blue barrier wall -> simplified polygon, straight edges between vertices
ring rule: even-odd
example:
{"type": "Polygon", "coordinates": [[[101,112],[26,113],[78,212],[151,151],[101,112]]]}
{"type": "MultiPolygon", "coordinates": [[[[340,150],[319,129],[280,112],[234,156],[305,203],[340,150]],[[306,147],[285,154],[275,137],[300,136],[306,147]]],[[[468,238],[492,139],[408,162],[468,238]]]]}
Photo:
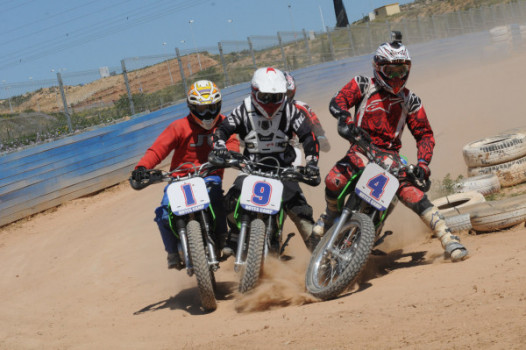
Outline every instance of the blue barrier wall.
{"type": "MultiPolygon", "coordinates": [[[[126,180],[134,166],[147,149],[170,122],[187,114],[186,104],[182,103],[145,115],[137,116],[127,121],[83,133],[2,156],[0,162],[0,226],[7,224],[30,215],[61,204],[69,200],[89,194],[126,180]]],[[[371,55],[329,62],[295,71],[297,85],[301,87],[302,95],[315,97],[320,89],[330,89],[334,93],[356,74],[371,74],[371,55]]],[[[488,33],[477,33],[458,38],[446,39],[418,45],[410,48],[413,58],[422,62],[429,58],[446,58],[453,52],[458,53],[459,48],[475,56],[479,55],[483,46],[489,42],[488,33]]],[[[223,113],[227,114],[240,103],[249,92],[250,86],[248,82],[223,89],[223,113]]]]}

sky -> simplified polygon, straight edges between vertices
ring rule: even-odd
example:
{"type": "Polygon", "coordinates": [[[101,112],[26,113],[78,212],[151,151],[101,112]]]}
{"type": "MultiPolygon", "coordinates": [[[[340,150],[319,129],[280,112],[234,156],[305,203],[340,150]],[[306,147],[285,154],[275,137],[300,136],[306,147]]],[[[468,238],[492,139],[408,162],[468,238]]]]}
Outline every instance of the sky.
{"type": "MultiPolygon", "coordinates": [[[[120,67],[120,61],[125,58],[167,54],[174,54],[176,46],[183,52],[197,48],[216,47],[218,42],[236,40],[245,41],[248,36],[274,36],[278,32],[288,32],[305,30],[319,32],[324,30],[324,26],[335,27],[336,21],[332,0],[266,0],[260,1],[244,0],[141,0],[0,0],[0,81],[4,84],[56,79],[56,72],[70,73],[96,70],[100,67],[120,67]]],[[[361,18],[373,9],[396,2],[379,0],[343,0],[350,23],[361,18]]],[[[403,4],[413,1],[397,1],[403,4]]]]}

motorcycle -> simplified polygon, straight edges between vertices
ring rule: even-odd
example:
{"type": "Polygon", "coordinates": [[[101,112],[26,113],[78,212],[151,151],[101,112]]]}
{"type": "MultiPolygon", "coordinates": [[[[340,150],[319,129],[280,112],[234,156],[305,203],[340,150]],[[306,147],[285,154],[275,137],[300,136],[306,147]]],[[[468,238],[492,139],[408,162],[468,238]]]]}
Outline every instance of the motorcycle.
{"type": "Polygon", "coordinates": [[[239,232],[237,236],[237,248],[235,255],[234,270],[241,273],[239,292],[246,293],[256,286],[263,271],[265,258],[270,254],[281,257],[289,241],[295,234],[290,232],[284,242],[282,233],[286,215],[282,203],[284,188],[283,181],[290,181],[302,182],[311,186],[317,186],[321,180],[319,175],[315,177],[306,175],[304,166],[281,167],[277,159],[272,157],[265,157],[256,162],[236,152],[229,152],[226,162],[225,167],[232,167],[240,170],[244,176],[241,192],[237,200],[234,213],[234,219],[239,232]]]}
{"type": "Polygon", "coordinates": [[[170,173],[156,169],[145,170],[147,175],[140,183],[134,183],[130,177],[130,183],[134,189],[142,189],[152,184],[163,182],[169,182],[166,192],[169,200],[169,205],[171,212],[169,218],[170,224],[178,242],[178,250],[180,261],[184,263],[188,276],[196,276],[201,303],[205,310],[212,311],[217,308],[215,296],[215,272],[219,267],[219,249],[212,235],[212,229],[215,221],[215,217],[204,178],[218,168],[206,162],[199,167],[190,162],[182,164],[170,173]],[[184,176],[174,175],[183,172],[184,176]]]}
{"type": "Polygon", "coordinates": [[[340,217],[335,220],[333,225],[324,235],[311,256],[306,274],[305,282],[307,290],[314,296],[323,300],[335,298],[356,281],[361,271],[365,265],[375,246],[379,245],[392,232],[387,231],[382,235],[382,229],[387,218],[398,202],[396,195],[401,179],[407,180],[415,186],[425,192],[429,190],[431,184],[430,180],[420,180],[413,173],[415,165],[409,165],[406,159],[396,154],[383,151],[371,143],[370,137],[363,130],[359,129],[359,134],[353,137],[345,136],[357,146],[369,161],[365,168],[353,175],[338,197],[338,208],[341,213],[340,217]]]}

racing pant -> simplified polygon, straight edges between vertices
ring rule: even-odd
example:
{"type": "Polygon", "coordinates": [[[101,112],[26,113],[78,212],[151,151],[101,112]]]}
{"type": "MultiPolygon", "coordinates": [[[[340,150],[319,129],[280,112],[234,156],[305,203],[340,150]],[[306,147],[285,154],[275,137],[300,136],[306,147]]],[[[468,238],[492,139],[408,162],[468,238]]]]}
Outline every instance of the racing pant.
{"type": "MultiPolygon", "coordinates": [[[[283,181],[283,197],[282,202],[286,213],[295,224],[307,247],[310,250],[313,243],[311,235],[314,222],[313,217],[313,209],[307,202],[305,197],[298,183],[293,181],[283,181]]],[[[233,215],[236,207],[237,202],[241,193],[242,185],[246,175],[242,174],[236,178],[232,186],[227,193],[225,197],[225,207],[227,214],[228,225],[232,232],[237,232],[238,229],[233,215]]]]}
{"type": "MultiPolygon", "coordinates": [[[[213,233],[213,237],[220,237],[227,232],[227,228],[225,210],[223,200],[222,182],[220,176],[215,175],[204,178],[207,187],[211,205],[214,211],[216,220],[215,223],[215,228],[213,233]]],[[[167,253],[177,253],[177,241],[178,239],[175,234],[175,227],[171,228],[169,218],[169,201],[166,193],[167,185],[164,190],[164,194],[160,206],[156,208],[154,220],[157,224],[167,253]]]]}

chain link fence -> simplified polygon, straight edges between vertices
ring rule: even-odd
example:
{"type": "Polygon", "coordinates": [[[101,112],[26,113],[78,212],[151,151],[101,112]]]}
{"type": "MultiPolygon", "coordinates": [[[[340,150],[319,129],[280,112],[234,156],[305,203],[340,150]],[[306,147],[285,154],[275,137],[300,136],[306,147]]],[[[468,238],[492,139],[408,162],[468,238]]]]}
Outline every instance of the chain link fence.
{"type": "Polygon", "coordinates": [[[391,30],[402,31],[404,44],[409,45],[482,31],[489,31],[490,37],[499,39],[499,52],[511,52],[515,50],[524,50],[526,39],[526,0],[520,1],[426,17],[400,18],[394,16],[372,22],[356,23],[344,28],[327,28],[323,31],[280,32],[271,36],[249,36],[246,41],[220,41],[217,46],[180,50],[176,48],[173,53],[127,58],[121,60],[120,65],[81,72],[58,71],[56,80],[31,81],[22,83],[7,83],[3,81],[0,87],[0,152],[5,153],[25,146],[50,140],[95,126],[118,122],[138,114],[148,113],[184,101],[189,85],[199,79],[213,80],[221,88],[249,81],[256,67],[272,66],[290,71],[309,66],[350,57],[371,54],[378,45],[388,40],[391,30]]]}

